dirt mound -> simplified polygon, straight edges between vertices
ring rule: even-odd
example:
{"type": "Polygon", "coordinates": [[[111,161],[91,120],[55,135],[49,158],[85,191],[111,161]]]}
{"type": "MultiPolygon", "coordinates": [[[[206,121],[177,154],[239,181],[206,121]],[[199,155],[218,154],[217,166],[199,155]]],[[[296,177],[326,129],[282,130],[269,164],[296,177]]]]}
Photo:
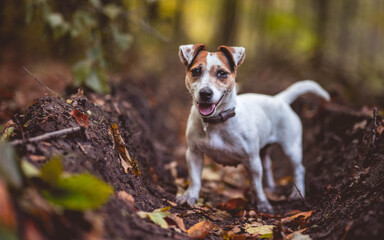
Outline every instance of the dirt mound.
{"type": "Polygon", "coordinates": [[[174,161],[172,153],[176,146],[167,146],[167,150],[153,136],[155,131],[152,127],[155,115],[149,103],[135,86],[116,87],[111,97],[94,94],[78,94],[65,100],[49,97],[37,100],[25,113],[17,116],[23,131],[16,130],[13,139],[29,138],[61,129],[80,125],[71,114],[75,110],[88,115],[89,127],[84,130],[43,141],[18,145],[17,150],[20,156],[26,157],[30,162],[39,167],[54,154],[62,154],[64,169],[68,172],[90,172],[114,186],[115,194],[110,201],[94,213],[102,224],[97,224],[85,214],[67,210],[60,214],[51,215],[50,219],[57,224],[47,224],[47,219],[26,213],[16,200],[15,203],[19,218],[21,233],[25,222],[32,220],[41,234],[51,239],[78,239],[89,238],[90,234],[109,239],[121,238],[128,239],[188,239],[187,234],[182,232],[180,228],[164,229],[147,220],[141,218],[136,214],[137,210],[150,212],[156,209],[172,206],[170,211],[181,218],[187,229],[203,219],[209,219],[213,224],[207,238],[212,239],[243,237],[250,237],[248,229],[243,225],[256,219],[261,224],[274,224],[274,238],[279,239],[304,227],[313,239],[377,239],[384,234],[383,222],[384,214],[384,177],[384,141],[381,135],[383,123],[380,117],[375,118],[379,129],[372,131],[372,118],[368,115],[351,112],[333,105],[319,108],[320,104],[302,97],[294,103],[294,108],[301,116],[304,127],[304,164],[307,170],[306,180],[307,196],[304,205],[302,201],[291,202],[278,200],[271,202],[279,215],[272,216],[258,212],[246,201],[234,200],[230,203],[226,202],[234,191],[246,191],[246,185],[243,190],[234,184],[226,182],[225,190],[218,191],[218,178],[210,176],[204,180],[202,192],[203,202],[192,210],[186,207],[175,206],[173,202],[177,189],[174,177],[185,177],[185,168],[179,166],[174,173],[168,166],[174,161]],[[116,124],[130,154],[136,161],[141,172],[140,176],[124,172],[110,129],[112,123],[116,124]],[[308,223],[296,225],[287,225],[282,217],[292,212],[315,210],[308,218],[308,223]],[[134,204],[130,205],[123,199],[130,195],[134,200],[134,204]],[[119,198],[119,191],[124,191],[119,198]],[[374,144],[372,140],[373,134],[375,138],[374,144]]]}

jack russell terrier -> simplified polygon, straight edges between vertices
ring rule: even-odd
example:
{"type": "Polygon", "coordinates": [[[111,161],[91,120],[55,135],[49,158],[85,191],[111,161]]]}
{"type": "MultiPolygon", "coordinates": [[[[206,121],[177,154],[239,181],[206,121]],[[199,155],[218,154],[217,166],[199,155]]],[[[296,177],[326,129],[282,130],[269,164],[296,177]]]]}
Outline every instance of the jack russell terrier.
{"type": "Polygon", "coordinates": [[[291,109],[290,104],[299,96],[306,93],[313,93],[328,101],[330,100],[329,94],[315,82],[308,80],[295,83],[282,92],[274,96],[258,94],[245,94],[237,95],[235,80],[237,69],[243,62],[245,57],[245,49],[241,47],[220,46],[216,52],[208,52],[203,44],[180,45],[179,52],[180,61],[186,66],[186,86],[193,98],[193,103],[188,120],[186,134],[188,145],[186,159],[191,183],[185,193],[175,199],[178,204],[186,203],[192,207],[198,199],[201,186],[201,176],[203,168],[204,154],[220,164],[235,166],[241,162],[249,171],[251,179],[251,190],[255,193],[257,204],[257,209],[262,212],[274,212],[265,195],[262,184],[263,168],[266,188],[273,190],[275,186],[271,168],[271,161],[268,150],[261,156],[261,149],[272,143],[279,144],[293,167],[293,180],[297,187],[293,189],[290,198],[296,199],[305,194],[305,187],[304,180],[305,170],[302,164],[302,127],[300,119],[295,112],[291,109]]]}

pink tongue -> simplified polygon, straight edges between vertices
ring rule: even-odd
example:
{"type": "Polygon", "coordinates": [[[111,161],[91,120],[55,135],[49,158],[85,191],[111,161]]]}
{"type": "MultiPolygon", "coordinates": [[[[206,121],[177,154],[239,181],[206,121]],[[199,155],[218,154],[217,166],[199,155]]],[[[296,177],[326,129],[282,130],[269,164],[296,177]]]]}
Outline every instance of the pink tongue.
{"type": "Polygon", "coordinates": [[[216,105],[214,104],[198,104],[198,108],[200,113],[201,114],[205,116],[210,115],[214,110],[216,105]]]}

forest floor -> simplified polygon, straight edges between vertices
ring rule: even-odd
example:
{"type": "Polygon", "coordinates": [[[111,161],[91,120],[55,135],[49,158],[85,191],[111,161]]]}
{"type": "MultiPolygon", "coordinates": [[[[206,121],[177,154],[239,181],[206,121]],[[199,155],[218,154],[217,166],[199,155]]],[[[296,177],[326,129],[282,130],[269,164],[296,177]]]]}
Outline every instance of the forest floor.
{"type": "MultiPolygon", "coordinates": [[[[7,216],[0,214],[0,222],[5,219],[14,219],[7,226],[14,229],[21,238],[28,239],[181,239],[195,238],[218,239],[254,239],[263,238],[286,239],[380,239],[384,234],[384,123],[381,116],[372,117],[373,109],[356,111],[331,103],[325,104],[311,97],[300,97],[292,106],[302,119],[304,130],[304,165],[306,169],[306,199],[294,201],[286,200],[293,186],[288,164],[276,146],[273,162],[278,192],[266,194],[275,209],[274,215],[259,212],[249,201],[249,184],[244,167],[222,167],[207,159],[203,173],[203,185],[198,204],[193,208],[174,204],[176,194],[180,194],[189,182],[183,156],[185,149],[184,143],[180,143],[178,133],[159,127],[162,119],[158,118],[148,99],[144,98],[139,89],[127,83],[123,86],[114,86],[112,94],[105,96],[92,93],[79,93],[63,99],[52,97],[39,98],[25,113],[16,114],[11,124],[15,128],[10,141],[17,139],[27,139],[60,129],[78,127],[80,122],[72,115],[75,109],[88,119],[89,127],[72,133],[40,141],[16,144],[17,154],[39,168],[55,154],[61,155],[64,171],[70,173],[90,172],[108,183],[114,188],[114,193],[106,204],[93,211],[55,210],[47,207],[40,195],[26,190],[40,186],[25,185],[23,189],[17,191],[10,189],[7,194],[0,195],[0,203],[7,203],[10,209],[7,216]],[[141,175],[124,171],[111,127],[114,122],[117,126],[128,152],[136,161],[141,175]],[[165,144],[158,136],[174,136],[174,142],[165,144]],[[25,200],[31,203],[26,207],[25,200]]],[[[5,189],[4,182],[0,181],[0,190],[5,189]]]]}

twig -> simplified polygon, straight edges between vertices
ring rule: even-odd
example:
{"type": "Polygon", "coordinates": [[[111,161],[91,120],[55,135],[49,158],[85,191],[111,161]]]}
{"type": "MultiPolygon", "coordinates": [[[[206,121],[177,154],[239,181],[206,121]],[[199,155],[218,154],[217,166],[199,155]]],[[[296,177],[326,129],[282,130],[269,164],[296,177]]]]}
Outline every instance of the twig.
{"type": "Polygon", "coordinates": [[[25,71],[35,80],[47,90],[52,94],[57,97],[59,97],[59,94],[54,91],[51,89],[44,83],[40,80],[31,72],[25,67],[23,66],[24,71],[25,71]]]}
{"type": "Polygon", "coordinates": [[[12,122],[13,120],[19,129],[22,137],[22,141],[25,142],[26,140],[25,135],[23,129],[23,127],[17,117],[13,116],[11,116],[12,120],[12,122]]]}
{"type": "Polygon", "coordinates": [[[375,107],[373,111],[373,115],[372,130],[371,129],[372,133],[371,133],[372,135],[371,142],[369,146],[369,152],[370,152],[375,149],[375,141],[377,129],[378,128],[377,121],[377,108],[375,107]]]}
{"type": "MultiPolygon", "coordinates": [[[[56,131],[48,133],[38,136],[27,139],[26,142],[35,142],[42,141],[47,139],[64,135],[80,131],[80,130],[84,128],[79,126],[77,127],[75,127],[63,129],[56,131]]],[[[19,139],[20,140],[15,140],[11,142],[11,146],[12,144],[13,146],[23,144],[24,142],[23,140],[19,139]]]]}
{"type": "Polygon", "coordinates": [[[306,206],[307,207],[309,207],[303,196],[301,192],[296,185],[294,181],[292,181],[293,184],[295,188],[298,192],[302,200],[306,206]]]}

